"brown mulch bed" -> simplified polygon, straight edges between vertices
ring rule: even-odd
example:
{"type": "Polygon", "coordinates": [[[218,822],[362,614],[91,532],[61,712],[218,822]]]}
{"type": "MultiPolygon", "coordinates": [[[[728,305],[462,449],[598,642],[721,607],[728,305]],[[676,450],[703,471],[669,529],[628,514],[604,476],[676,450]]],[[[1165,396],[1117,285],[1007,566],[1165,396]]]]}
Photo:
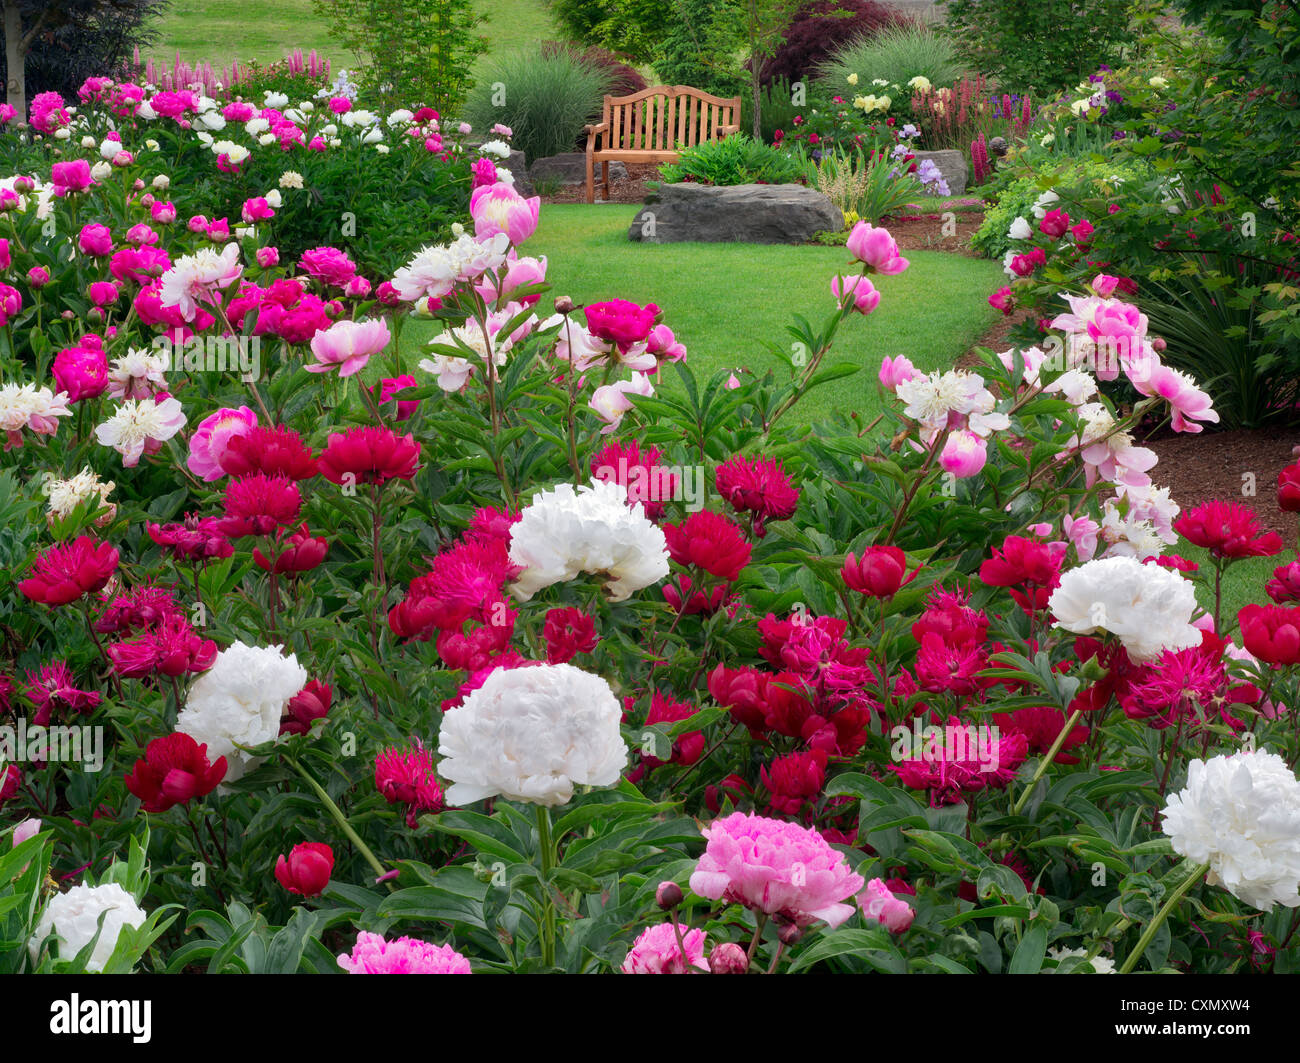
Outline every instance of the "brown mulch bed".
{"type": "Polygon", "coordinates": [[[969,257],[980,257],[970,246],[971,238],[983,222],[983,213],[979,211],[953,211],[955,231],[946,237],[943,233],[944,224],[940,213],[908,214],[885,217],[882,221],[903,251],[927,250],[952,252],[969,257]]]}
{"type": "Polygon", "coordinates": [[[1152,477],[1157,483],[1170,489],[1171,495],[1185,511],[1201,503],[1215,499],[1242,503],[1255,510],[1264,529],[1278,532],[1283,538],[1286,558],[1297,537],[1297,514],[1281,511],[1277,505],[1276,488],[1277,473],[1295,460],[1291,450],[1300,440],[1295,434],[1281,434],[1277,429],[1239,429],[1221,432],[1193,434],[1166,433],[1143,443],[1160,456],[1152,477]],[[1243,495],[1243,476],[1253,472],[1255,495],[1243,495]]]}

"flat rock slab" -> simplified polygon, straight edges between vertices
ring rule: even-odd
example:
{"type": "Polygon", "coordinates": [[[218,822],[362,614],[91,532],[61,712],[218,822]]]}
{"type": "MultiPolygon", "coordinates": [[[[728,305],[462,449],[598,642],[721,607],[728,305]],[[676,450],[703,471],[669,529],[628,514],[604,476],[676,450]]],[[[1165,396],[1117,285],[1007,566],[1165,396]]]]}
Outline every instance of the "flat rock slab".
{"type": "Polygon", "coordinates": [[[968,178],[968,169],[964,152],[954,149],[945,149],[932,151],[914,151],[915,161],[918,167],[924,159],[932,160],[943,176],[953,196],[963,195],[966,190],[968,178]]]}
{"type": "Polygon", "coordinates": [[[652,243],[689,242],[734,242],[768,244],[797,244],[809,241],[817,232],[842,230],[844,216],[824,194],[801,185],[745,185],[718,187],[687,183],[667,184],[647,198],[644,208],[634,218],[628,233],[630,240],[652,243]]]}
{"type": "MultiPolygon", "coordinates": [[[[584,184],[586,179],[585,160],[585,152],[573,152],[560,154],[535,160],[527,173],[531,181],[557,181],[563,184],[584,184]]],[[[626,180],[629,174],[624,163],[620,161],[611,161],[609,164],[610,180],[626,180]]],[[[598,183],[601,179],[601,164],[597,160],[593,165],[594,178],[598,183]]]]}

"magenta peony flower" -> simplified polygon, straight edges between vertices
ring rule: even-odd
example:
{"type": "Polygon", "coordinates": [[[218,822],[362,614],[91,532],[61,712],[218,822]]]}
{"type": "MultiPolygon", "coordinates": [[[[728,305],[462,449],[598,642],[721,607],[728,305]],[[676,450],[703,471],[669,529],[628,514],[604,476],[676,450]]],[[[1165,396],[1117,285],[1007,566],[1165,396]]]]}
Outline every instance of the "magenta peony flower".
{"type": "Polygon", "coordinates": [[[715,482],[720,495],[738,512],[753,513],[753,528],[755,535],[761,538],[765,533],[765,523],[770,520],[786,520],[793,516],[798,503],[799,493],[790,480],[779,459],[749,458],[737,454],[716,468],[715,482]]]}
{"type": "Polygon", "coordinates": [[[672,922],[647,927],[634,942],[621,967],[624,974],[685,974],[689,965],[708,972],[709,966],[704,958],[705,934],[701,929],[683,930],[681,944],[685,946],[686,954],[684,958],[672,922]]]}
{"type": "Polygon", "coordinates": [[[708,845],[689,881],[691,889],[702,897],[736,903],[804,927],[821,918],[834,928],[846,920],[854,910],[845,900],[864,888],[865,880],[850,869],[843,855],[834,849],[813,829],[738,811],[702,830],[708,845]]]}
{"type": "Polygon", "coordinates": [[[300,265],[306,273],[328,285],[343,286],[356,275],[357,267],[343,251],[332,247],[318,247],[304,252],[300,260],[300,265]]]}
{"type": "Polygon", "coordinates": [[[886,228],[874,227],[868,222],[858,222],[850,233],[847,243],[848,250],[857,260],[866,264],[871,271],[889,275],[899,274],[908,268],[909,262],[900,256],[898,245],[886,228]]]}
{"type": "Polygon", "coordinates": [[[88,346],[60,349],[53,362],[52,373],[58,390],[66,393],[70,402],[77,402],[98,396],[108,389],[108,361],[102,349],[88,346]]]}
{"type": "Polygon", "coordinates": [[[351,974],[472,974],[468,960],[449,946],[439,946],[408,937],[387,941],[381,935],[360,931],[351,954],[338,956],[338,965],[351,974]]]}

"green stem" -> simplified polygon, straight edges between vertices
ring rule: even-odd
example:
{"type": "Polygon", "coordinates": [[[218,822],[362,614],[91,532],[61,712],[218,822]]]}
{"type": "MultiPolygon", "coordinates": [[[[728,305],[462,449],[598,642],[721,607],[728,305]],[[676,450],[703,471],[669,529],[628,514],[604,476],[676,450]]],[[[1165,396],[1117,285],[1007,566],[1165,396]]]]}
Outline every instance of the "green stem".
{"type": "Polygon", "coordinates": [[[1012,815],[1019,815],[1037,783],[1056,756],[1082,714],[1082,710],[1075,710],[1071,715],[1049,750],[1044,756],[1036,769],[1034,774],[1012,809],[1012,815]]]}
{"type": "MultiPolygon", "coordinates": [[[[378,860],[372,851],[355,831],[343,813],[321,785],[293,758],[288,758],[288,762],[304,779],[314,791],[343,832],[375,871],[378,877],[383,877],[389,873],[378,860]]],[[[390,890],[396,889],[391,882],[385,883],[390,890]]]]}
{"type": "Polygon", "coordinates": [[[1130,973],[1136,965],[1160,927],[1165,921],[1172,910],[1191,887],[1199,882],[1209,869],[1209,863],[1202,863],[1195,866],[1179,887],[1172,892],[1154,918],[1148,925],[1135,947],[1128,955],[1118,972],[1120,975],[1130,973]]]}
{"type": "Polygon", "coordinates": [[[556,860],[549,810],[546,806],[538,805],[536,811],[543,888],[544,892],[544,908],[541,941],[542,962],[545,968],[550,969],[555,965],[556,913],[550,879],[556,860]]]}

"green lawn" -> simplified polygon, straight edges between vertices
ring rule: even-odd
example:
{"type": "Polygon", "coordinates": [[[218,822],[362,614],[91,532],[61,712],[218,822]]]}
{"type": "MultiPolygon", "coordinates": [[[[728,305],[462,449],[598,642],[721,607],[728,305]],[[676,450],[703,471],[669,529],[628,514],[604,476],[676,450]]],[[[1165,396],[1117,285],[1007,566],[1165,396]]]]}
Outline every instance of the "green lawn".
{"type": "MultiPolygon", "coordinates": [[[[245,0],[176,0],[161,20],[162,35],[152,54],[156,61],[170,64],[179,50],[182,59],[193,64],[205,61],[224,66],[236,59],[269,63],[301,47],[305,53],[314,48],[337,70],[354,66],[357,59],[329,37],[325,21],[315,14],[310,0],[280,0],[250,4],[245,0]]],[[[475,0],[475,9],[490,19],[481,31],[490,39],[492,52],[510,51],[556,37],[544,0],[475,0]]]]}
{"type": "MultiPolygon", "coordinates": [[[[524,250],[548,257],[548,279],[555,295],[568,295],[580,304],[615,298],[658,304],[668,325],[688,349],[688,362],[697,378],[706,379],[719,368],[787,371],[760,341],[791,343],[783,329],[798,312],[816,326],[834,309],[829,280],[837,270],[849,271],[845,248],[689,243],[655,245],[630,242],[626,231],[638,207],[618,205],[543,205],[540,227],[524,250]]],[[[865,318],[854,316],[844,324],[829,360],[853,360],[865,371],[812,392],[793,414],[814,421],[835,410],[854,410],[869,418],[878,412],[876,372],[884,356],[906,354],[921,368],[948,368],[979,338],[997,316],[986,300],[1001,274],[997,264],[946,253],[922,251],[908,256],[912,266],[902,275],[877,279],[883,298],[877,311],[865,318]]],[[[406,334],[428,338],[430,326],[406,334]]],[[[666,387],[675,385],[675,374],[665,374],[666,387]]]]}

